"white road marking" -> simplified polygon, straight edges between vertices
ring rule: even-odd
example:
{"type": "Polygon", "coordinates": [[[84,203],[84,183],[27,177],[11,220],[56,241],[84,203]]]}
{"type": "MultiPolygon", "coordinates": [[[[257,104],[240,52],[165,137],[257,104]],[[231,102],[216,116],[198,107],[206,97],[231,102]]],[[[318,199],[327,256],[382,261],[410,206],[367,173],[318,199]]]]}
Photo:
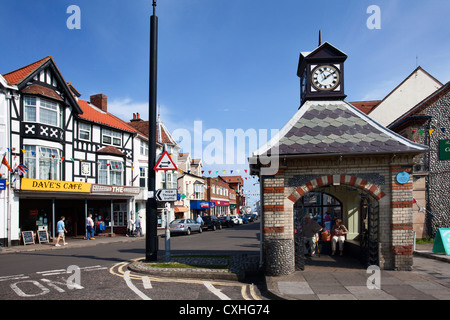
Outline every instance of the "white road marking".
{"type": "Polygon", "coordinates": [[[143,283],[144,289],[151,289],[153,288],[149,277],[145,276],[141,278],[143,283]]]}
{"type": "Polygon", "coordinates": [[[22,274],[19,275],[5,276],[0,277],[0,282],[2,281],[15,280],[26,279],[30,277],[28,276],[26,276],[22,274]]]}
{"type": "Polygon", "coordinates": [[[231,300],[230,298],[221,292],[222,291],[216,288],[209,282],[203,282],[203,283],[207,289],[218,297],[222,300],[231,300]]]}
{"type": "Polygon", "coordinates": [[[130,279],[130,271],[126,271],[124,274],[124,279],[128,287],[140,297],[141,299],[146,300],[151,300],[150,298],[143,293],[136,287],[134,285],[130,279]]]}

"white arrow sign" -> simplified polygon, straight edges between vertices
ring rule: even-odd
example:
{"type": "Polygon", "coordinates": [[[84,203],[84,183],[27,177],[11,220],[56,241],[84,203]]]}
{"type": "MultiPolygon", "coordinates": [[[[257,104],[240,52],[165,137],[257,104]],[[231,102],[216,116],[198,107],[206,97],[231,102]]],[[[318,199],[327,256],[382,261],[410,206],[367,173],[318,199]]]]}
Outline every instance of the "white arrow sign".
{"type": "Polygon", "coordinates": [[[175,189],[161,189],[156,192],[156,200],[162,202],[172,202],[177,201],[177,190],[175,189]]]}
{"type": "Polygon", "coordinates": [[[165,151],[159,159],[154,168],[155,171],[160,171],[158,170],[167,171],[175,171],[177,170],[177,166],[175,164],[167,151],[165,151]]]}

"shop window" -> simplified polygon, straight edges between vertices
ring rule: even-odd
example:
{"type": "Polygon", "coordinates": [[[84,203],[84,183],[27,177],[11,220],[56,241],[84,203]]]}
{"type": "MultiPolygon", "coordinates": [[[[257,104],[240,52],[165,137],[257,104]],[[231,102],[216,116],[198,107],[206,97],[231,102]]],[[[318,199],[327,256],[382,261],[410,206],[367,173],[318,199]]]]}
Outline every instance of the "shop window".
{"type": "Polygon", "coordinates": [[[123,166],[122,162],[116,161],[99,160],[98,173],[98,184],[115,185],[123,185],[123,166]]]}
{"type": "Polygon", "coordinates": [[[113,206],[113,216],[114,226],[127,226],[128,215],[127,212],[127,203],[114,203],[113,206]]]}
{"type": "Polygon", "coordinates": [[[28,167],[27,178],[35,179],[52,180],[61,180],[61,163],[60,150],[52,148],[45,147],[31,146],[23,146],[26,151],[24,157],[24,164],[28,167]]]}

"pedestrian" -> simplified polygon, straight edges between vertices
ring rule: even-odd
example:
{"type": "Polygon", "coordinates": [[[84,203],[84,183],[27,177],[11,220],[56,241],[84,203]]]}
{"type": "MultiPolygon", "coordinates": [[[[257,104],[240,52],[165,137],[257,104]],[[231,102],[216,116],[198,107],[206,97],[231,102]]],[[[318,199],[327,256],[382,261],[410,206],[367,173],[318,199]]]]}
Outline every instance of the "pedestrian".
{"type": "Polygon", "coordinates": [[[137,219],[136,220],[136,236],[140,237],[143,236],[142,229],[142,216],[139,215],[137,219]]]}
{"type": "Polygon", "coordinates": [[[337,219],[335,225],[332,230],[332,255],[335,255],[336,247],[338,241],[339,243],[340,254],[342,257],[343,253],[343,248],[345,240],[345,236],[348,232],[347,228],[342,224],[342,220],[341,219],[337,219]]]}
{"type": "Polygon", "coordinates": [[[202,227],[204,224],[204,222],[200,214],[199,214],[196,220],[196,223],[201,225],[202,227]]]}
{"type": "Polygon", "coordinates": [[[132,236],[134,235],[135,227],[135,223],[133,215],[132,214],[127,224],[127,233],[126,235],[127,237],[132,236]]]}
{"type": "Polygon", "coordinates": [[[304,251],[305,255],[309,255],[313,257],[315,254],[317,240],[316,239],[316,234],[324,229],[316,222],[316,221],[311,218],[313,218],[312,214],[307,214],[304,219],[303,231],[304,241],[304,251]]]}
{"type": "Polygon", "coordinates": [[[86,239],[89,240],[94,240],[94,223],[92,219],[92,214],[88,214],[88,216],[86,219],[86,239]]]}
{"type": "Polygon", "coordinates": [[[65,217],[61,215],[60,219],[57,224],[57,231],[58,235],[57,240],[55,246],[59,247],[60,246],[59,242],[62,237],[63,243],[65,245],[69,244],[65,241],[65,233],[67,233],[67,231],[65,228],[65,222],[64,224],[65,217]]]}

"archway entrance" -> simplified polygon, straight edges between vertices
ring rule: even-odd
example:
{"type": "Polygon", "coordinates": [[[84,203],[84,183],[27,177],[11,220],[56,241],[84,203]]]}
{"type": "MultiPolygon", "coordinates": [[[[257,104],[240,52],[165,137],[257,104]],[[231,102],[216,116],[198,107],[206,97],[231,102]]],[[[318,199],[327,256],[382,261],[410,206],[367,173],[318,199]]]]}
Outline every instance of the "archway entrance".
{"type": "Polygon", "coordinates": [[[365,191],[351,186],[341,185],[339,186],[323,186],[306,193],[294,203],[294,218],[295,266],[296,270],[304,270],[305,265],[313,265],[313,260],[331,255],[331,238],[319,232],[315,245],[315,259],[305,255],[310,244],[307,242],[305,247],[305,239],[303,229],[306,216],[310,216],[326,231],[331,232],[337,219],[341,219],[348,230],[344,246],[345,254],[343,258],[325,260],[331,263],[336,262],[346,257],[357,258],[363,266],[374,265],[379,265],[378,248],[378,231],[379,209],[378,201],[365,191]]]}

